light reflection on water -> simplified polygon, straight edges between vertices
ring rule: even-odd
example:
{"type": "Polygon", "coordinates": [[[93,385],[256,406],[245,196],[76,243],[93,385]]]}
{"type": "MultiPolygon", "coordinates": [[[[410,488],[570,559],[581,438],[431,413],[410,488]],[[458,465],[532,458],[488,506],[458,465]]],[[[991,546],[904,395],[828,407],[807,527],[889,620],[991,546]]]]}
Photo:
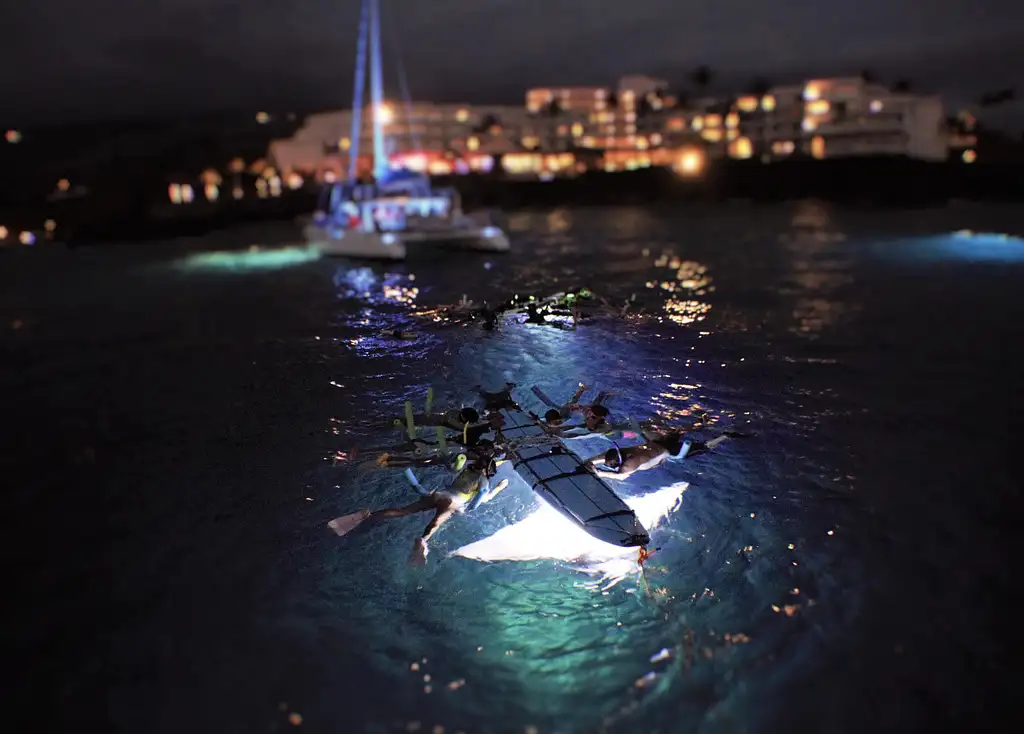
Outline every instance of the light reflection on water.
{"type": "MultiPolygon", "coordinates": [[[[877,217],[816,206],[794,223],[786,206],[681,216],[597,211],[517,215],[524,250],[506,258],[461,256],[454,261],[384,267],[320,260],[195,277],[181,271],[182,248],[39,252],[0,271],[0,332],[14,368],[1,372],[12,435],[4,459],[26,484],[10,488],[12,515],[39,543],[17,556],[13,628],[23,632],[25,686],[53,696],[48,710],[107,729],[252,731],[293,727],[293,713],[312,731],[467,731],[593,732],[607,721],[611,732],[920,730],[933,719],[973,721],[990,707],[991,689],[1014,679],[987,609],[1015,590],[1014,566],[987,546],[1006,507],[1005,437],[978,416],[979,406],[1008,406],[1014,392],[1003,352],[1021,315],[1014,241],[949,242],[949,213],[928,233],[934,213],[877,217]],[[486,564],[446,555],[526,517],[533,506],[528,492],[511,493],[478,516],[454,521],[439,534],[427,570],[407,567],[408,546],[426,521],[415,517],[339,540],[323,524],[342,512],[410,501],[399,470],[360,471],[366,449],[394,445],[403,435],[385,422],[410,398],[419,410],[431,384],[439,407],[467,401],[475,384],[495,388],[508,379],[563,400],[579,381],[614,392],[612,413],[677,425],[710,410],[710,431],[737,427],[756,436],[728,441],[713,452],[651,470],[622,483],[631,498],[688,481],[681,506],[653,535],[658,550],[647,564],[649,595],[634,576],[605,591],[566,563],[548,560],[486,564]],[[544,295],[582,284],[615,304],[637,295],[630,318],[600,317],[571,332],[538,325],[443,327],[413,314],[468,298],[494,302],[514,291],[544,295]],[[673,299],[709,307],[691,320],[671,318],[673,299]],[[977,680],[978,659],[999,673],[994,683],[977,680]],[[947,309],[953,291],[973,307],[947,309]]],[[[427,487],[444,483],[442,470],[423,470],[427,487]]],[[[590,455],[608,446],[598,439],[573,448],[590,455]]]]}

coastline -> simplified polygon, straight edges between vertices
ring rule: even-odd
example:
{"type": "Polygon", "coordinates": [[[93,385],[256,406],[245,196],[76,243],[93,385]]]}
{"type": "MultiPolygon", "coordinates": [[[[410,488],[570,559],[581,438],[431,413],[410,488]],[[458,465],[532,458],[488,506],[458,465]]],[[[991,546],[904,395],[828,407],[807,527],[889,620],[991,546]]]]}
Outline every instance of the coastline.
{"type": "MultiPolygon", "coordinates": [[[[1024,166],[1012,164],[929,163],[903,158],[852,158],[822,161],[807,159],[764,164],[756,161],[715,160],[701,177],[682,178],[669,169],[655,168],[624,172],[587,172],[576,177],[541,181],[472,174],[434,179],[437,184],[457,188],[467,210],[489,208],[511,213],[522,210],[594,206],[715,202],[740,199],[755,203],[773,203],[805,198],[878,208],[937,207],[953,200],[1007,203],[1024,201],[1024,166]]],[[[166,189],[156,185],[101,189],[79,198],[13,208],[0,216],[0,222],[10,231],[40,229],[47,218],[58,224],[52,239],[70,246],[195,236],[245,223],[290,221],[315,209],[320,192],[307,188],[284,192],[278,197],[257,198],[253,193],[239,200],[199,201],[174,206],[166,199],[166,189]]],[[[3,249],[20,246],[14,234],[5,241],[3,249]]]]}

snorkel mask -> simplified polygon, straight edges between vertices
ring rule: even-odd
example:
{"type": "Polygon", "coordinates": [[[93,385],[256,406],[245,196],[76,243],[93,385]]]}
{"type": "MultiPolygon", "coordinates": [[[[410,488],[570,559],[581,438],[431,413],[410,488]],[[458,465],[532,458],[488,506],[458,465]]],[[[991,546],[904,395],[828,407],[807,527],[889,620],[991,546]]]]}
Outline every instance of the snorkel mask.
{"type": "Polygon", "coordinates": [[[604,461],[596,465],[596,468],[601,471],[616,473],[620,472],[623,464],[623,459],[621,451],[616,442],[612,441],[613,447],[618,459],[618,462],[616,468],[609,467],[604,461]]]}

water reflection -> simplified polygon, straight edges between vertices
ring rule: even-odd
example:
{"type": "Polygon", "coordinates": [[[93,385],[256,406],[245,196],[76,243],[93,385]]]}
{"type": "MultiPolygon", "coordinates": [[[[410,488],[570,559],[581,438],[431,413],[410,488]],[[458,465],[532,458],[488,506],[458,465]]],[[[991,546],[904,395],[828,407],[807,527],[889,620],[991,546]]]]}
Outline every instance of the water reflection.
{"type": "Polygon", "coordinates": [[[654,267],[671,271],[673,276],[660,280],[648,280],[645,285],[647,289],[658,290],[672,294],[666,301],[663,308],[665,318],[680,325],[687,325],[705,320],[711,309],[711,304],[695,297],[703,297],[713,292],[714,288],[706,266],[697,262],[664,254],[654,261],[654,267]]]}
{"type": "Polygon", "coordinates": [[[246,250],[234,251],[229,250],[195,253],[189,255],[179,262],[177,266],[188,271],[199,271],[203,270],[241,272],[282,269],[310,262],[321,258],[319,249],[306,247],[265,248],[254,245],[246,250]]]}
{"type": "Polygon", "coordinates": [[[808,201],[797,204],[791,222],[791,231],[781,234],[779,238],[790,258],[790,272],[778,291],[781,295],[793,297],[791,332],[817,339],[827,330],[849,319],[860,309],[858,304],[841,299],[842,290],[854,282],[852,271],[852,259],[842,246],[846,239],[844,233],[833,230],[829,210],[819,202],[808,201]]]}

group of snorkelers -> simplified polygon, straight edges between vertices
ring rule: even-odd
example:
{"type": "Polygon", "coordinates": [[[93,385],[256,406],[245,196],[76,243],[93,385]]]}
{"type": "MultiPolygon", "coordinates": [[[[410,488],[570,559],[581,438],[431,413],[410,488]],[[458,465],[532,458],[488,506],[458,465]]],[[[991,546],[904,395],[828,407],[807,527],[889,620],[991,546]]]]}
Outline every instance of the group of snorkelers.
{"type": "Polygon", "coordinates": [[[548,407],[542,417],[531,411],[524,411],[512,397],[513,383],[506,383],[504,389],[493,393],[476,388],[482,407],[463,406],[438,413],[431,412],[432,391],[428,393],[428,408],[423,414],[413,415],[411,403],[406,404],[406,417],[392,420],[395,426],[405,425],[410,438],[402,445],[381,451],[367,468],[402,467],[410,484],[422,496],[407,506],[371,511],[366,509],[333,519],[327,524],[339,535],[345,535],[367,521],[393,518],[431,511],[435,514],[415,543],[410,561],[417,566],[426,563],[428,541],[453,515],[472,511],[495,497],[509,484],[507,478],[491,486],[499,467],[520,442],[529,442],[531,438],[506,439],[501,430],[505,420],[501,410],[526,412],[543,431],[542,436],[552,436],[566,440],[602,437],[613,441],[613,448],[583,461],[598,477],[622,481],[637,472],[652,469],[671,459],[682,459],[710,451],[726,439],[746,437],[743,433],[725,431],[705,442],[695,440],[688,435],[707,426],[707,413],[697,415],[690,426],[668,430],[656,427],[652,422],[639,423],[629,418],[615,419],[605,403],[614,393],[601,392],[589,403],[580,402],[588,387],[581,383],[570,399],[561,404],[553,402],[536,385],[531,391],[548,407]],[[430,491],[421,486],[411,469],[446,464],[453,475],[446,489],[430,491]],[[417,437],[415,426],[435,426],[437,441],[429,441],[417,437]],[[642,440],[639,444],[620,448],[617,441],[621,438],[642,440]]]}
{"type": "Polygon", "coordinates": [[[575,329],[578,324],[597,315],[623,316],[635,306],[633,298],[628,299],[622,307],[615,306],[606,299],[596,297],[589,289],[581,288],[576,290],[558,293],[544,298],[514,296],[495,305],[487,303],[477,304],[464,298],[457,304],[421,314],[439,318],[453,325],[480,324],[485,330],[493,330],[510,317],[519,323],[542,325],[568,330],[575,329]]]}

